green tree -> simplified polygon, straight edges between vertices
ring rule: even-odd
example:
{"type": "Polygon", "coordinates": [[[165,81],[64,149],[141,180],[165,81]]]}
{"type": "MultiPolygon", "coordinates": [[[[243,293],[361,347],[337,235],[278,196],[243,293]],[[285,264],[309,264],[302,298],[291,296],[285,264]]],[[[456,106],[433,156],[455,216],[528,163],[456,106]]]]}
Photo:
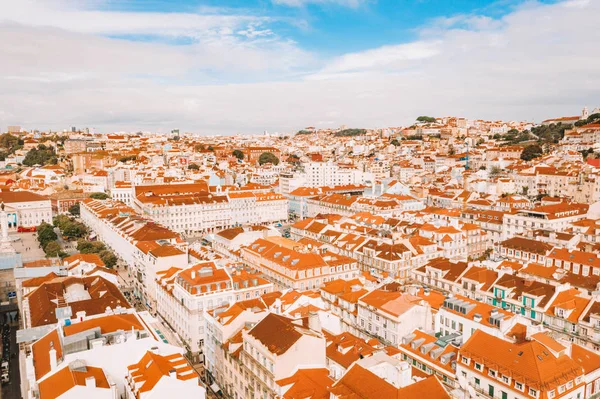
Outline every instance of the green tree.
{"type": "Polygon", "coordinates": [[[118,159],[119,162],[125,163],[132,160],[136,160],[137,159],[137,155],[129,155],[127,156],[123,156],[118,159]]]}
{"type": "Polygon", "coordinates": [[[365,135],[367,133],[366,129],[361,129],[351,128],[349,129],[344,129],[339,131],[334,134],[334,137],[352,137],[361,135],[365,135]]]}
{"type": "Polygon", "coordinates": [[[102,242],[98,241],[88,241],[84,239],[80,239],[77,243],[78,243],[77,248],[78,251],[83,254],[98,253],[102,251],[106,250],[106,246],[102,242]]]}
{"type": "Polygon", "coordinates": [[[50,241],[55,241],[59,238],[54,230],[54,226],[46,222],[42,222],[37,228],[37,237],[43,249],[50,241]]]}
{"type": "Polygon", "coordinates": [[[36,149],[32,149],[28,151],[22,163],[27,166],[40,165],[54,164],[58,163],[58,159],[55,152],[54,148],[50,147],[40,144],[36,149]]]}
{"type": "Polygon", "coordinates": [[[279,163],[279,159],[273,153],[269,152],[265,152],[260,155],[260,156],[258,161],[260,165],[267,164],[265,163],[270,163],[274,165],[278,165],[279,163]]]}
{"type": "Polygon", "coordinates": [[[87,229],[85,225],[79,222],[73,221],[71,221],[71,222],[67,224],[63,230],[61,230],[64,236],[71,238],[80,238],[84,236],[88,233],[87,229]]]}
{"type": "Polygon", "coordinates": [[[233,151],[232,154],[234,156],[239,160],[243,160],[244,158],[244,154],[241,150],[237,149],[233,151]]]}
{"type": "Polygon", "coordinates": [[[78,201],[77,203],[68,208],[69,213],[73,215],[74,216],[80,216],[80,204],[78,201]]]}
{"type": "Polygon", "coordinates": [[[100,200],[104,200],[109,198],[109,195],[105,193],[101,192],[94,192],[89,195],[89,198],[100,200]]]}
{"type": "Polygon", "coordinates": [[[490,170],[489,174],[491,175],[489,176],[496,176],[502,173],[502,171],[503,171],[501,167],[494,165],[490,170]]]}
{"type": "Polygon", "coordinates": [[[0,135],[0,147],[6,149],[6,153],[9,155],[14,153],[18,149],[22,148],[24,142],[20,138],[9,133],[4,134],[0,135]]]}
{"type": "Polygon", "coordinates": [[[188,169],[193,170],[199,170],[199,166],[197,164],[193,163],[188,166],[188,169]]]}
{"type": "Polygon", "coordinates": [[[391,145],[398,146],[400,145],[400,143],[397,139],[393,139],[390,143],[391,145]]]}
{"type": "Polygon", "coordinates": [[[434,123],[436,122],[436,118],[435,117],[425,116],[420,116],[415,119],[419,122],[430,123],[434,123]]]}
{"type": "Polygon", "coordinates": [[[537,144],[533,144],[528,146],[522,151],[520,158],[523,160],[528,161],[539,157],[543,155],[543,150],[541,146],[537,144]]]}
{"type": "Polygon", "coordinates": [[[63,255],[64,255],[60,245],[57,241],[49,241],[44,247],[44,253],[45,251],[47,257],[57,257],[63,255]]]}
{"type": "Polygon", "coordinates": [[[102,260],[106,266],[107,267],[112,269],[117,263],[118,259],[117,257],[112,251],[108,250],[103,250],[98,253],[98,255],[102,260]]]}

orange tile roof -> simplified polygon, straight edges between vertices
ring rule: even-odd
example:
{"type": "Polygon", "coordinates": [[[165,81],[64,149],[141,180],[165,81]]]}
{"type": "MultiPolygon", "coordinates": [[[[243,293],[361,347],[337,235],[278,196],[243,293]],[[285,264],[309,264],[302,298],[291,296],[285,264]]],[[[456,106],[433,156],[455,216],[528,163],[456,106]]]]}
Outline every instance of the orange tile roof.
{"type": "Polygon", "coordinates": [[[140,393],[151,391],[163,377],[169,378],[171,370],[175,370],[177,379],[182,381],[198,378],[197,374],[187,361],[181,354],[177,353],[165,356],[148,351],[141,359],[138,363],[128,366],[129,373],[136,386],[135,389],[136,397],[140,393]]]}
{"type": "Polygon", "coordinates": [[[77,361],[71,365],[64,367],[46,379],[39,383],[39,387],[40,399],[56,399],[71,389],[76,386],[86,386],[86,378],[94,377],[96,388],[100,388],[109,389],[110,387],[105,374],[102,368],[77,365],[77,361]],[[72,365],[78,368],[71,368],[72,365]]]}
{"type": "Polygon", "coordinates": [[[100,334],[106,334],[116,332],[120,330],[127,332],[133,329],[137,331],[145,329],[142,323],[135,314],[119,314],[117,315],[111,315],[93,318],[66,326],[63,327],[64,335],[68,336],[97,327],[100,328],[100,334]]]}
{"type": "Polygon", "coordinates": [[[333,380],[329,376],[329,370],[325,368],[311,368],[307,369],[299,369],[291,376],[275,382],[285,391],[281,397],[283,399],[329,399],[330,395],[328,389],[333,384],[333,380]]]}
{"type": "Polygon", "coordinates": [[[37,381],[51,371],[50,356],[49,352],[53,347],[56,352],[57,361],[61,359],[63,355],[62,346],[58,332],[56,329],[55,329],[41,338],[32,345],[32,352],[35,369],[35,376],[37,381]]]}
{"type": "Polygon", "coordinates": [[[564,354],[557,356],[553,355],[543,344],[535,340],[521,343],[513,343],[490,335],[480,330],[476,330],[469,340],[464,344],[460,351],[461,355],[471,358],[477,362],[496,369],[501,368],[503,373],[517,381],[527,382],[529,386],[539,390],[551,390],[576,376],[583,375],[582,367],[576,362],[564,354]]]}

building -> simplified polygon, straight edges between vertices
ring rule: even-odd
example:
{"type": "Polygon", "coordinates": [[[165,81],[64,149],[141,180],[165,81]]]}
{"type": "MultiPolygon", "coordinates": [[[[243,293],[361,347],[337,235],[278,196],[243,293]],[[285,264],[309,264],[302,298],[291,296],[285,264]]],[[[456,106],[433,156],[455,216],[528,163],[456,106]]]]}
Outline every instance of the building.
{"type": "Polygon", "coordinates": [[[406,336],[416,329],[430,330],[433,325],[432,307],[420,297],[394,290],[376,289],[361,297],[358,301],[358,320],[361,330],[368,336],[377,338],[384,342],[394,346],[399,344],[402,337],[406,336]]]}
{"type": "Polygon", "coordinates": [[[230,272],[223,268],[219,268],[212,262],[202,262],[185,269],[171,268],[165,271],[159,272],[156,285],[157,295],[157,311],[181,337],[191,353],[196,362],[204,362],[204,348],[207,337],[205,316],[207,311],[242,300],[257,298],[272,291],[273,285],[256,274],[250,273],[244,270],[235,270],[230,272]]]}
{"type": "Polygon", "coordinates": [[[10,191],[2,191],[0,194],[0,203],[3,203],[8,216],[8,224],[9,228],[15,229],[19,227],[33,227],[37,226],[43,222],[52,222],[53,212],[50,198],[26,191],[20,191],[16,192],[10,191]]]}
{"type": "Polygon", "coordinates": [[[306,246],[284,238],[269,237],[265,239],[259,239],[247,247],[241,249],[242,257],[245,263],[262,274],[275,284],[276,288],[290,288],[299,290],[318,289],[325,283],[339,278],[350,279],[358,277],[359,271],[358,264],[354,259],[338,254],[310,249],[306,246]]]}
{"type": "Polygon", "coordinates": [[[479,392],[495,398],[583,398],[585,394],[584,372],[582,366],[567,355],[566,347],[542,333],[514,342],[493,336],[481,331],[476,331],[460,350],[456,370],[459,380],[464,379],[473,393],[479,392]]]}
{"type": "Polygon", "coordinates": [[[271,313],[247,331],[242,331],[243,345],[240,357],[244,368],[245,382],[246,387],[243,397],[249,399],[267,398],[274,397],[281,392],[281,388],[277,381],[293,376],[301,366],[318,367],[324,367],[326,362],[326,341],[321,332],[317,316],[310,316],[306,322],[271,313]]]}

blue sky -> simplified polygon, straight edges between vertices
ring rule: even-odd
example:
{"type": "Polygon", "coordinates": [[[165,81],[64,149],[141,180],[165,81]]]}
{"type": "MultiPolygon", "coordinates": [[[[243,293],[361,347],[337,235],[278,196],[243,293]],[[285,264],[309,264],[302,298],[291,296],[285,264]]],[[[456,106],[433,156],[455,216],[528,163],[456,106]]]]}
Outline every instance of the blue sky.
{"type": "Polygon", "coordinates": [[[344,125],[369,128],[410,125],[418,115],[459,116],[470,118],[538,121],[551,117],[578,114],[583,106],[600,107],[600,59],[594,50],[600,40],[596,17],[600,12],[600,0],[521,1],[517,0],[476,1],[472,0],[259,0],[251,2],[238,0],[0,0],[0,92],[12,94],[0,97],[0,127],[8,125],[59,129],[75,125],[115,131],[139,130],[168,131],[173,128],[204,134],[223,133],[292,132],[306,126],[333,127],[344,125]]]}
{"type": "MultiPolygon", "coordinates": [[[[279,34],[295,41],[304,48],[326,56],[334,56],[367,49],[374,47],[410,41],[418,37],[418,29],[428,22],[437,18],[446,18],[458,15],[483,15],[495,18],[499,18],[528,2],[517,0],[369,0],[310,1],[298,0],[300,5],[292,5],[265,0],[252,1],[234,0],[115,0],[106,2],[99,7],[105,10],[116,10],[130,12],[191,13],[211,13],[224,15],[247,14],[273,18],[267,25],[279,34]]],[[[159,38],[124,36],[130,39],[141,40],[150,40],[159,38]]],[[[189,43],[183,39],[182,44],[189,43]]]]}

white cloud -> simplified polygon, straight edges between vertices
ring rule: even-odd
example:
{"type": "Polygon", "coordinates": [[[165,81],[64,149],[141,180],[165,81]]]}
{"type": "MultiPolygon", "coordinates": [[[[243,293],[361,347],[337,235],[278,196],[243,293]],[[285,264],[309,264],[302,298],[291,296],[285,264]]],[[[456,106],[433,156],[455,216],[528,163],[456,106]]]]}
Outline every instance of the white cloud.
{"type": "Polygon", "coordinates": [[[283,5],[293,7],[300,7],[305,6],[309,4],[319,4],[324,5],[329,4],[342,6],[354,8],[358,7],[366,1],[364,0],[272,0],[274,4],[283,5]]]}
{"type": "MultiPolygon", "coordinates": [[[[195,40],[186,45],[135,42],[101,37],[108,32],[114,33],[108,22],[85,30],[79,23],[69,28],[63,12],[100,12],[77,7],[76,2],[51,6],[59,14],[56,20],[42,24],[40,17],[32,16],[31,23],[0,8],[0,121],[0,125],[18,124],[31,128],[63,128],[71,125],[120,130],[182,129],[204,133],[260,132],[265,129],[287,131],[319,123],[323,126],[347,125],[369,127],[409,124],[418,114],[453,115],[482,118],[538,119],[577,113],[583,105],[600,106],[600,59],[594,52],[600,37],[595,17],[600,11],[600,1],[575,1],[549,5],[529,3],[498,20],[480,16],[459,16],[447,21],[438,20],[424,26],[417,41],[381,47],[322,61],[293,42],[280,37],[259,17],[241,17],[244,22],[212,21],[201,29],[191,22],[182,30],[170,21],[160,26],[165,35],[177,35],[183,31],[195,40]]],[[[142,31],[158,20],[151,17],[126,29],[127,35],[142,31]]]]}

